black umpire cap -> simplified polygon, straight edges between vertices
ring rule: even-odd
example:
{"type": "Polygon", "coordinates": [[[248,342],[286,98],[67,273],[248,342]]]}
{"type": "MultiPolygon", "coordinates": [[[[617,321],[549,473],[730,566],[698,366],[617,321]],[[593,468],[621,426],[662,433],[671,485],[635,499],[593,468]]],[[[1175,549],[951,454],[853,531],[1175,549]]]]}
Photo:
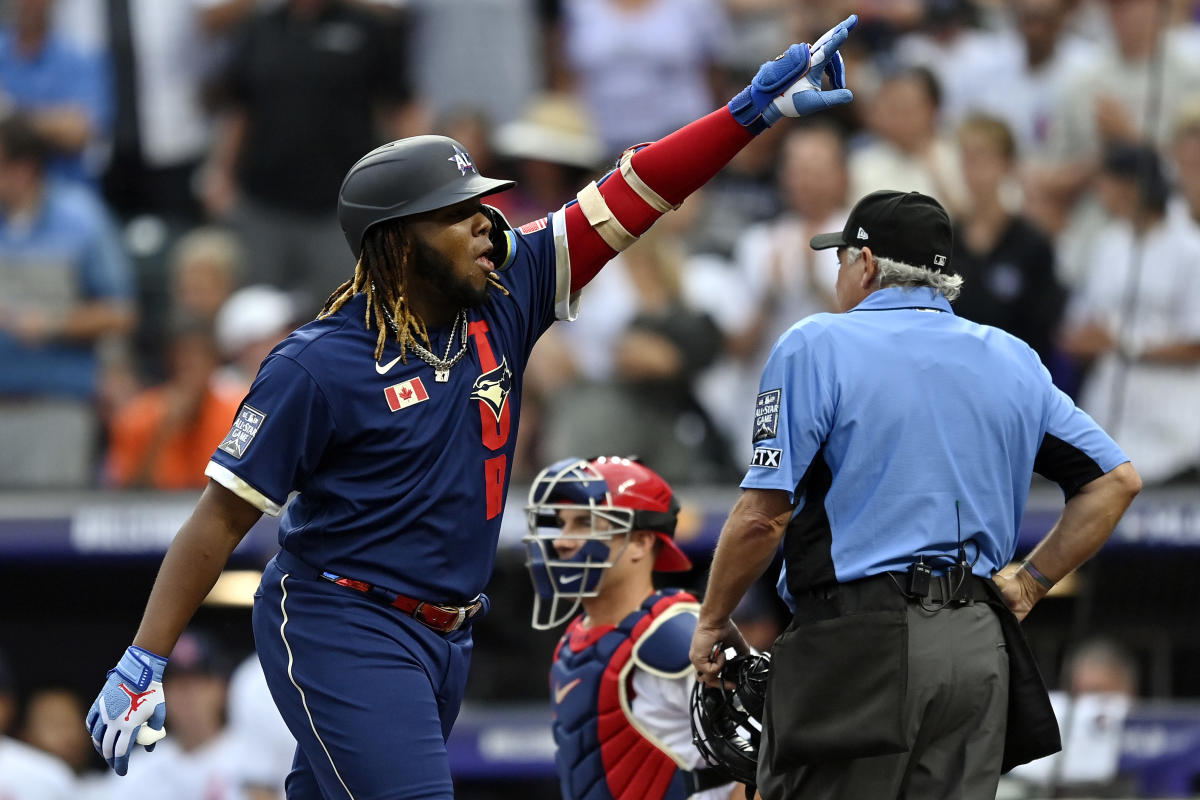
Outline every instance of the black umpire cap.
{"type": "Polygon", "coordinates": [[[839,247],[869,247],[875,256],[933,270],[946,270],[950,264],[953,238],[950,220],[946,211],[935,199],[922,193],[881,190],[866,195],[853,208],[842,231],[815,235],[810,241],[811,248],[818,250],[839,247]]]}

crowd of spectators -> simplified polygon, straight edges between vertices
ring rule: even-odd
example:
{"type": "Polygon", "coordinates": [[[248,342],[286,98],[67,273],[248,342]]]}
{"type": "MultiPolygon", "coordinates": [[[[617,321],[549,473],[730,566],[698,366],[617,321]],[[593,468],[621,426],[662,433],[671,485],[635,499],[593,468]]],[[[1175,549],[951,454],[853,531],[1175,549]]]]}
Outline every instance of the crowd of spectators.
{"type": "MultiPolygon", "coordinates": [[[[514,482],[564,453],[636,452],[674,483],[734,485],[749,459],[751,411],[760,368],[775,339],[801,316],[833,309],[836,260],[807,248],[810,234],[840,228],[856,198],[878,188],[921,190],[940,199],[955,220],[953,268],[967,279],[956,313],[1007,330],[1031,344],[1055,378],[1129,452],[1148,486],[1200,482],[1200,40],[1200,3],[1186,0],[197,0],[7,0],[0,28],[0,490],[124,488],[195,489],[261,359],[289,330],[308,319],[353,268],[334,211],[344,170],[374,145],[400,136],[437,131],[462,140],[485,175],[521,181],[517,189],[491,198],[516,225],[545,214],[609,168],[624,146],[653,139],[729,100],[763,59],[855,12],[861,24],[843,50],[856,102],[807,123],[769,128],[696,196],[608,266],[585,292],[580,320],[552,328],[532,355],[514,482]]],[[[46,695],[37,706],[53,710],[64,698],[46,695]]]]}
{"type": "Polygon", "coordinates": [[[857,102],[808,124],[770,129],[658,232],[619,258],[588,291],[580,323],[552,330],[535,355],[515,477],[556,454],[604,446],[653,458],[665,476],[686,483],[731,481],[746,461],[748,411],[759,368],[776,337],[799,317],[831,308],[836,262],[805,246],[811,232],[836,228],[859,195],[880,188],[916,189],[938,197],[956,220],[954,268],[967,279],[957,312],[1025,338],[1062,386],[1112,430],[1151,484],[1194,479],[1200,458],[1200,386],[1200,221],[1200,24],[1195,3],[1148,0],[935,0],[861,4],[743,0],[461,0],[196,0],[167,4],[130,0],[10,0],[0,30],[0,441],[22,457],[0,459],[0,488],[201,487],[203,457],[270,344],[309,317],[352,267],[333,212],[339,178],[359,154],[392,137],[432,131],[460,137],[485,172],[521,181],[517,189],[493,199],[517,225],[567,202],[628,144],[652,139],[724,102],[758,60],[855,9],[863,21],[845,53],[857,102]]]}

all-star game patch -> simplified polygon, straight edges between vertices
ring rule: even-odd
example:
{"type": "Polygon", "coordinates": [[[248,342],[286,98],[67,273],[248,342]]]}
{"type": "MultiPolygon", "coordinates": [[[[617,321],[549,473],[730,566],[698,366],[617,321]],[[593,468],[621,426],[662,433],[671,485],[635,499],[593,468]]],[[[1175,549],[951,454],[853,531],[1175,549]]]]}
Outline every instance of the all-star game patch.
{"type": "Polygon", "coordinates": [[[237,414],[229,433],[217,448],[239,459],[243,456],[255,436],[259,430],[265,417],[264,413],[244,403],[237,414]]]}
{"type": "Polygon", "coordinates": [[[755,409],[753,442],[774,438],[777,435],[781,394],[780,388],[761,393],[757,397],[755,409]]]}

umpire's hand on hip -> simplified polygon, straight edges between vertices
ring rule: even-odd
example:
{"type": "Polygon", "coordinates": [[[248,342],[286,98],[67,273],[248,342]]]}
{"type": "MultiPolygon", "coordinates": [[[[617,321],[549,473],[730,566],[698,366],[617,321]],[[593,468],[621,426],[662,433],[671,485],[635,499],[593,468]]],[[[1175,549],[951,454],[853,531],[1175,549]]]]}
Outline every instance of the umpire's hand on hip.
{"type": "Polygon", "coordinates": [[[155,743],[164,736],[165,702],[162,679],[168,659],[135,646],[129,646],[115,668],[108,672],[107,681],[90,709],[86,722],[95,748],[118,775],[126,775],[131,748],[135,743],[144,746],[147,751],[153,750],[155,743]]]}
{"type": "Polygon", "coordinates": [[[847,87],[844,62],[838,50],[857,23],[857,15],[852,15],[811,44],[794,44],[778,57],[763,64],[749,86],[732,99],[728,106],[735,119],[756,135],[783,117],[798,117],[852,101],[853,95],[847,87]],[[823,89],[823,78],[828,74],[831,89],[823,89]]]}

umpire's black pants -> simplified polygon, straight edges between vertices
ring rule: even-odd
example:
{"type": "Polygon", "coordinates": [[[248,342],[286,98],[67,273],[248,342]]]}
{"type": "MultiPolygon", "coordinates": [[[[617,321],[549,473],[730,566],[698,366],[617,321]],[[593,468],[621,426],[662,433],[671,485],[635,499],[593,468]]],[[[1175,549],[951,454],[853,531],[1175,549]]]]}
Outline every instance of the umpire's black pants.
{"type": "MultiPolygon", "coordinates": [[[[869,797],[873,800],[994,800],[1005,743],[1009,681],[1008,657],[1001,625],[994,611],[982,601],[969,605],[952,605],[933,613],[916,603],[907,603],[907,689],[897,686],[894,691],[903,692],[900,723],[906,751],[894,754],[781,767],[777,759],[773,775],[770,756],[759,761],[759,788],[765,800],[862,800],[869,797]]],[[[776,716],[764,729],[765,740],[781,725],[805,725],[804,708],[792,709],[794,716],[786,721],[774,705],[776,716]]],[[[806,670],[806,664],[772,663],[773,679],[793,670],[806,670]]],[[[772,743],[763,741],[764,756],[772,751],[772,743]]],[[[856,680],[853,671],[842,676],[847,683],[856,680]]]]}

